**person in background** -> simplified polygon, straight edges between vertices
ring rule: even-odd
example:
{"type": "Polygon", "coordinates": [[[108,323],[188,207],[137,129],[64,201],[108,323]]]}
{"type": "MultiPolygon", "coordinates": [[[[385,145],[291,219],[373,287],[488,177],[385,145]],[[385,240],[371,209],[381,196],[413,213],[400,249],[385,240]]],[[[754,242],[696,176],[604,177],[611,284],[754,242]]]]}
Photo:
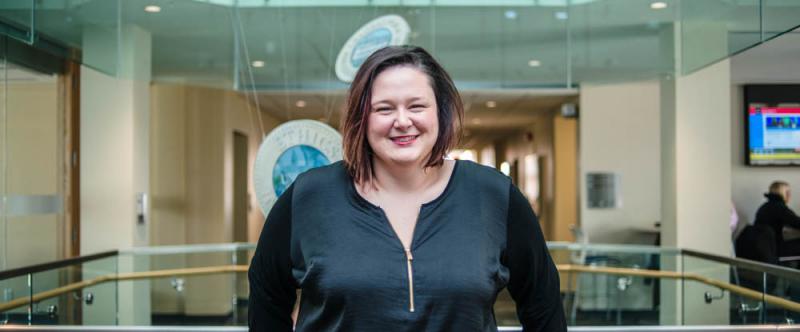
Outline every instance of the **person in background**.
{"type": "Polygon", "coordinates": [[[791,228],[800,232],[800,217],[793,212],[787,205],[791,197],[791,192],[789,184],[783,181],[774,181],[769,188],[769,192],[765,194],[767,200],[757,211],[754,223],[756,225],[765,225],[770,227],[774,232],[778,256],[800,256],[800,239],[784,241],[783,227],[791,228]]]}

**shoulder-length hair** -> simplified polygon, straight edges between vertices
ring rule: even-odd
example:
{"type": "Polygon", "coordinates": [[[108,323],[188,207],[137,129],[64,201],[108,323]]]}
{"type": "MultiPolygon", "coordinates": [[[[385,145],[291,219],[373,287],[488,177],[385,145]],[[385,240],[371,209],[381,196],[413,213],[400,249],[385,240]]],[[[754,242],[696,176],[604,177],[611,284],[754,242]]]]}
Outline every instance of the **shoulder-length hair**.
{"type": "Polygon", "coordinates": [[[360,67],[350,87],[341,124],[343,135],[343,159],[348,172],[356,183],[360,184],[373,181],[374,173],[372,160],[373,152],[367,140],[368,118],[371,112],[371,96],[374,79],[386,69],[398,66],[407,66],[415,68],[427,75],[435,96],[438,113],[438,137],[425,164],[425,168],[441,166],[446,155],[458,142],[461,136],[461,129],[464,113],[462,101],[453,81],[441,65],[423,48],[412,46],[390,46],[378,50],[368,57],[360,67]]]}

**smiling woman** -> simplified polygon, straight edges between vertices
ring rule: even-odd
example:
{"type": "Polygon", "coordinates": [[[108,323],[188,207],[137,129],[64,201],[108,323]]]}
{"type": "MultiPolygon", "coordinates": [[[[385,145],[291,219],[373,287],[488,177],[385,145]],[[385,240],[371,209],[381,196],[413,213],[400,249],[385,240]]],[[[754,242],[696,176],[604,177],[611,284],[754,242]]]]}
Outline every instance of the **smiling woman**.
{"type": "Polygon", "coordinates": [[[526,199],[507,177],[491,168],[470,162],[443,159],[458,139],[463,112],[459,95],[449,75],[424,49],[404,46],[382,48],[367,58],[359,70],[349,92],[347,108],[342,124],[344,161],[303,172],[280,197],[270,212],[249,270],[250,287],[249,324],[252,331],[292,331],[293,325],[291,314],[298,287],[303,293],[295,327],[296,331],[497,331],[493,308],[498,293],[506,286],[517,304],[517,314],[525,331],[566,331],[557,271],[549,254],[538,221],[526,199]]]}

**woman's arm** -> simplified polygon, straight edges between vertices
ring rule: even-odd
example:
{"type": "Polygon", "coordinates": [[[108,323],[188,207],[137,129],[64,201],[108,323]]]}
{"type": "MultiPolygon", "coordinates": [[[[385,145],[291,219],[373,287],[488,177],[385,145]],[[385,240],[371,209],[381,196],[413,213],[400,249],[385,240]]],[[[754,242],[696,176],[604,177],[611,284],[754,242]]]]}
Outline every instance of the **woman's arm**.
{"type": "Polygon", "coordinates": [[[509,201],[507,240],[506,251],[504,257],[505,264],[509,269],[510,277],[508,285],[509,292],[516,303],[517,315],[523,326],[523,331],[566,331],[566,324],[560,292],[560,285],[558,272],[549,254],[538,220],[527,200],[515,186],[511,185],[509,201]]]}
{"type": "Polygon", "coordinates": [[[293,331],[293,322],[291,315],[296,298],[296,288],[292,275],[292,266],[290,258],[291,218],[291,203],[293,186],[290,186],[278,199],[270,211],[259,239],[257,247],[248,272],[250,288],[248,316],[250,331],[293,331]]]}

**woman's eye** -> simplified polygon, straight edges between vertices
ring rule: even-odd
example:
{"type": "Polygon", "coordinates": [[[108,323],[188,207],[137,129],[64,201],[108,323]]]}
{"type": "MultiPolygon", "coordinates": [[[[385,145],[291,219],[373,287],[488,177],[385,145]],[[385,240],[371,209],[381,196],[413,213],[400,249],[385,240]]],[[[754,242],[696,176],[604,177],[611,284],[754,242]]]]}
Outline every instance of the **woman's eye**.
{"type": "Polygon", "coordinates": [[[423,105],[412,105],[410,108],[410,110],[415,111],[421,111],[425,110],[425,106],[423,105]]]}
{"type": "Polygon", "coordinates": [[[391,109],[389,108],[379,108],[375,110],[375,112],[382,113],[387,113],[391,112],[391,109]]]}

